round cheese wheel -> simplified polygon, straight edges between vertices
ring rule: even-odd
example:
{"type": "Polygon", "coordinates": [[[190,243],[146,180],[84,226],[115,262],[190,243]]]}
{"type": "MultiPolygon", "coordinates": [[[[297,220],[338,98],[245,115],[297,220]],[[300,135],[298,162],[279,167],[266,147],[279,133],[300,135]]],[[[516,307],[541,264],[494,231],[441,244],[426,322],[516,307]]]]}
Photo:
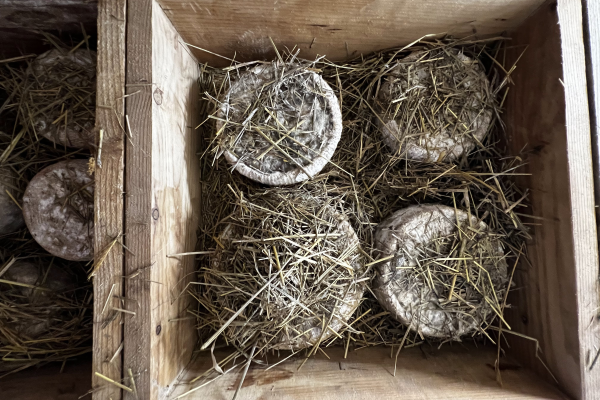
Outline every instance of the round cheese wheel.
{"type": "Polygon", "coordinates": [[[93,130],[95,123],[96,56],[95,52],[84,49],[79,49],[72,52],[66,52],[55,49],[46,52],[37,57],[30,65],[27,71],[29,77],[27,91],[28,101],[32,103],[32,119],[33,127],[36,133],[62,146],[77,148],[93,148],[95,144],[95,135],[93,130]]]}
{"type": "Polygon", "coordinates": [[[487,291],[489,298],[495,298],[488,283],[492,281],[497,297],[501,299],[507,288],[507,266],[502,247],[497,237],[492,234],[485,223],[472,216],[470,221],[466,212],[442,205],[423,205],[409,207],[398,211],[378,225],[375,237],[375,244],[381,259],[391,258],[377,265],[377,273],[374,283],[374,292],[381,305],[398,321],[426,337],[445,339],[456,339],[474,332],[496,315],[482,294],[487,291]],[[470,266],[477,262],[486,272],[474,269],[482,279],[469,282],[461,272],[464,265],[459,262],[449,265],[445,264],[448,260],[463,257],[470,266]],[[467,247],[474,249],[468,257],[459,253],[467,247]],[[457,242],[459,228],[466,243],[457,242]]]}
{"type": "MultiPolygon", "coordinates": [[[[249,311],[245,315],[254,315],[249,321],[240,316],[239,323],[233,324],[225,333],[231,341],[249,334],[240,328],[245,322],[253,326],[287,326],[278,331],[268,345],[268,349],[295,350],[314,346],[319,340],[326,341],[344,327],[359,305],[363,296],[366,282],[358,282],[364,270],[358,237],[347,219],[328,205],[320,205],[307,198],[296,197],[299,209],[316,211],[320,219],[332,224],[328,231],[333,244],[326,249],[320,247],[324,235],[293,237],[289,247],[283,246],[274,241],[260,242],[262,234],[269,234],[259,228],[273,223],[301,223],[281,209],[282,215],[271,214],[251,222],[244,220],[242,214],[253,209],[253,205],[247,204],[230,218],[237,222],[228,224],[219,236],[219,242],[223,247],[219,247],[212,261],[213,268],[231,274],[243,261],[239,254],[243,251],[257,253],[256,267],[261,274],[278,273],[271,259],[262,257],[263,253],[279,246],[278,256],[285,279],[283,284],[278,277],[271,285],[269,300],[261,299],[262,309],[269,309],[270,313],[249,311]],[[288,265],[295,263],[303,270],[302,279],[296,275],[286,276],[288,265]],[[248,237],[246,228],[239,229],[240,218],[251,225],[258,236],[248,237]],[[315,262],[320,259],[306,253],[305,249],[311,249],[316,253],[325,254],[325,262],[315,262]],[[307,258],[298,260],[285,249],[295,249],[307,258]],[[340,277],[333,283],[325,277],[332,275],[340,277]],[[322,326],[329,323],[324,333],[322,326]],[[337,276],[332,269],[340,270],[337,276]],[[302,316],[296,315],[298,310],[302,316]]],[[[232,294],[232,289],[223,283],[219,286],[210,286],[215,300],[221,308],[233,307],[228,296],[232,294]]],[[[254,197],[253,202],[261,207],[277,204],[281,198],[270,198],[266,202],[254,197]]],[[[256,273],[251,269],[245,273],[250,277],[256,273]]],[[[245,298],[237,298],[236,304],[244,302],[245,298]]],[[[313,211],[307,211],[311,216],[313,211]]]]}
{"type": "Polygon", "coordinates": [[[69,260],[78,261],[88,261],[93,259],[94,209],[94,178],[88,174],[88,161],[79,159],[59,162],[44,169],[33,178],[26,189],[23,199],[23,212],[27,226],[35,240],[46,250],[53,255],[69,260]]]}
{"type": "Polygon", "coordinates": [[[378,93],[378,101],[381,111],[377,117],[377,122],[384,143],[402,158],[425,162],[451,162],[472,151],[478,143],[484,140],[492,119],[490,84],[485,74],[479,64],[456,49],[449,48],[430,51],[417,51],[399,61],[398,65],[392,69],[378,93]]]}
{"type": "Polygon", "coordinates": [[[227,92],[218,111],[217,131],[220,138],[220,150],[236,171],[253,180],[268,185],[288,185],[308,180],[320,172],[330,160],[340,139],[342,130],[342,120],[339,102],[333,91],[320,75],[299,65],[274,63],[266,65],[262,64],[240,75],[227,92]]]}

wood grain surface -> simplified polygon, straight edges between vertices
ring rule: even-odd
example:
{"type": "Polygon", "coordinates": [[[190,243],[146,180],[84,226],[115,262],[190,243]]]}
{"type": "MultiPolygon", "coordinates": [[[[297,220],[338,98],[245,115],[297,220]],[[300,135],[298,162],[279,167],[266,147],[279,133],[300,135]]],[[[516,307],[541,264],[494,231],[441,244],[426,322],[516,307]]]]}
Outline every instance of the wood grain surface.
{"type": "MultiPolygon", "coordinates": [[[[122,342],[122,315],[112,308],[122,308],[117,296],[122,296],[123,254],[121,245],[113,245],[102,262],[102,256],[116,238],[123,233],[124,132],[122,128],[124,121],[125,67],[125,21],[126,13],[125,0],[100,0],[99,5],[98,28],[99,35],[97,71],[97,97],[96,126],[99,134],[102,129],[102,138],[100,159],[101,167],[96,167],[95,177],[94,234],[95,262],[99,267],[94,278],[94,332],[93,373],[98,372],[114,380],[120,381],[122,372],[122,355],[114,357],[122,342]]],[[[95,376],[93,377],[93,387],[103,387],[92,395],[95,400],[121,399],[121,389],[95,376]]]]}
{"type": "Polygon", "coordinates": [[[594,361],[599,354],[600,324],[599,316],[600,304],[598,241],[595,211],[590,122],[586,75],[581,1],[558,1],[558,12],[561,36],[566,123],[568,169],[569,173],[572,229],[576,282],[577,306],[576,313],[578,317],[579,369],[582,383],[579,397],[583,399],[597,399],[600,395],[600,367],[592,368],[594,361]]]}
{"type": "MultiPolygon", "coordinates": [[[[533,224],[533,238],[527,249],[530,263],[521,263],[517,275],[517,289],[508,299],[513,306],[508,312],[509,322],[514,330],[539,340],[542,351],[540,355],[558,381],[559,386],[574,398],[590,398],[586,388],[592,375],[587,371],[591,354],[593,333],[597,330],[593,312],[598,306],[596,287],[598,272],[598,254],[594,213],[591,151],[589,127],[580,3],[564,0],[545,4],[513,34],[508,55],[509,65],[527,48],[512,77],[514,82],[507,96],[505,118],[508,138],[513,154],[525,148],[528,163],[524,171],[533,174],[518,180],[522,187],[530,188],[531,209],[524,211],[536,217],[527,221],[533,224]]],[[[535,342],[511,337],[512,354],[551,382],[552,377],[535,355],[535,342]]]]}
{"type": "MultiPolygon", "coordinates": [[[[254,363],[250,369],[237,398],[244,399],[296,399],[300,400],[367,399],[378,400],[421,399],[567,399],[563,395],[530,372],[523,369],[517,364],[508,360],[502,364],[503,388],[496,383],[494,368],[495,352],[493,347],[478,347],[456,344],[445,346],[440,350],[427,346],[402,350],[398,358],[397,371],[394,377],[394,360],[390,356],[390,349],[381,347],[351,351],[344,360],[344,348],[325,348],[330,360],[321,354],[309,360],[298,370],[304,357],[292,358],[268,371],[254,363]]],[[[183,398],[187,400],[222,399],[231,399],[241,379],[242,371],[238,368],[183,398]]],[[[203,379],[191,385],[185,383],[212,367],[210,355],[205,353],[191,365],[170,399],[174,399],[179,395],[203,384],[203,379]]],[[[217,360],[224,358],[230,352],[223,350],[215,352],[217,360]]],[[[270,356],[270,362],[275,363],[279,359],[270,356]]],[[[281,359],[290,354],[282,352],[281,359]]]]}
{"type": "MultiPolygon", "coordinates": [[[[152,131],[153,121],[151,101],[153,88],[152,65],[152,0],[129,1],[127,17],[127,90],[126,109],[129,138],[126,143],[125,243],[130,251],[125,253],[125,274],[132,277],[125,280],[125,295],[129,300],[126,307],[136,315],[126,315],[124,319],[124,374],[128,374],[129,368],[136,377],[136,388],[140,397],[150,399],[150,390],[152,374],[150,368],[152,353],[151,345],[152,339],[151,302],[150,285],[162,285],[162,282],[152,282],[151,268],[155,268],[153,261],[151,240],[152,208],[152,131]]],[[[135,394],[124,392],[124,399],[135,398],[135,394]]],[[[158,304],[161,300],[157,297],[154,304],[158,304]]]]}
{"type": "MultiPolygon", "coordinates": [[[[377,0],[332,1],[324,0],[255,0],[250,2],[243,0],[224,1],[202,0],[191,1],[169,0],[158,0],[165,12],[185,41],[215,53],[242,61],[249,61],[257,59],[271,59],[275,56],[269,37],[280,47],[286,46],[290,49],[297,45],[301,50],[300,56],[309,59],[319,55],[324,55],[333,60],[340,60],[381,49],[407,44],[427,34],[450,34],[457,37],[472,35],[480,37],[513,29],[520,25],[544,0],[423,0],[419,1],[377,0]]],[[[211,65],[220,66],[226,65],[230,62],[194,48],[194,53],[201,62],[209,61],[211,65]]]]}
{"type": "MultiPolygon", "coordinates": [[[[152,1],[129,1],[127,47],[128,54],[127,77],[128,98],[126,108],[131,130],[131,141],[127,142],[126,207],[126,241],[129,251],[126,256],[126,271],[132,278],[126,280],[126,296],[130,301],[130,311],[137,313],[125,317],[125,334],[124,363],[127,372],[130,367],[136,376],[137,397],[147,399],[163,399],[174,380],[191,358],[196,339],[194,323],[185,310],[192,305],[185,285],[193,278],[194,256],[172,257],[168,255],[191,251],[195,248],[198,219],[199,187],[199,169],[196,152],[196,116],[198,64],[158,5],[152,1]]],[[[136,398],[135,394],[126,393],[125,398],[136,398]]]]}

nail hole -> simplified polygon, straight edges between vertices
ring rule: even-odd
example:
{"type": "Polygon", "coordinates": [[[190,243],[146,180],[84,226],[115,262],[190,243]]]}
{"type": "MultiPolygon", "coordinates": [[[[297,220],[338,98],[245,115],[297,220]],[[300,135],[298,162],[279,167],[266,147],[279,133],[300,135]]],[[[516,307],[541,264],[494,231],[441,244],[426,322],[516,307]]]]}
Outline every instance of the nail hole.
{"type": "Polygon", "coordinates": [[[163,100],[162,96],[163,92],[158,88],[156,88],[153,94],[154,101],[155,101],[157,105],[161,105],[163,100]]]}

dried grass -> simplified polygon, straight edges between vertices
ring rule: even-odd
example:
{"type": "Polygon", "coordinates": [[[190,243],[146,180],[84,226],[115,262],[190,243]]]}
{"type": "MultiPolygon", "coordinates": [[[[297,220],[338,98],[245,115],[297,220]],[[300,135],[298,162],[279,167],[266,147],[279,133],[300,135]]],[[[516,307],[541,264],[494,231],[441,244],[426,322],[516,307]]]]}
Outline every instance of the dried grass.
{"type": "MultiPolygon", "coordinates": [[[[524,154],[507,155],[500,116],[512,66],[503,67],[503,41],[435,40],[416,41],[409,47],[379,52],[342,63],[334,63],[321,58],[314,65],[335,91],[340,101],[344,124],[342,138],[330,164],[312,180],[297,186],[309,190],[316,190],[343,203],[342,212],[349,219],[361,242],[367,265],[376,266],[379,256],[374,246],[374,235],[377,224],[397,210],[412,204],[437,203],[470,211],[473,216],[486,223],[504,249],[506,262],[511,266],[523,254],[524,242],[529,236],[526,224],[521,219],[528,214],[519,210],[527,207],[527,193],[516,186],[512,177],[521,174],[519,169],[524,163],[524,154]],[[409,161],[402,152],[393,152],[384,144],[377,126],[376,114],[377,92],[388,75],[401,59],[413,51],[444,51],[450,47],[458,48],[471,58],[478,61],[487,74],[490,84],[486,97],[492,120],[486,135],[471,152],[450,163],[429,163],[409,161]]],[[[222,223],[240,205],[240,199],[247,199],[264,188],[231,171],[222,159],[215,162],[207,153],[215,139],[210,115],[221,106],[218,100],[227,90],[234,71],[243,70],[247,66],[234,64],[227,69],[214,69],[204,65],[199,84],[203,94],[201,102],[206,119],[200,126],[205,148],[201,154],[202,201],[199,246],[204,252],[216,251],[222,223]]],[[[320,345],[323,350],[332,345],[343,345],[347,351],[373,346],[386,345],[396,349],[396,357],[401,349],[422,344],[427,340],[394,320],[382,308],[369,290],[340,338],[334,335],[320,345]]],[[[202,341],[223,324],[222,309],[208,317],[215,308],[215,304],[207,304],[204,300],[199,303],[198,320],[202,341]]],[[[499,335],[490,332],[498,329],[506,303],[505,291],[495,291],[494,307],[497,311],[478,332],[474,339],[494,341],[499,335]]],[[[202,254],[199,258],[200,275],[195,296],[202,298],[206,294],[207,274],[218,274],[210,255],[202,254]]],[[[247,357],[255,342],[248,338],[228,357],[194,380],[207,379],[211,373],[241,357],[247,357]]],[[[445,101],[443,94],[438,92],[439,99],[423,98],[419,119],[436,118],[434,105],[445,101]]],[[[237,285],[238,290],[247,292],[246,299],[258,290],[257,274],[248,272],[237,280],[247,280],[251,285],[237,285]]],[[[448,282],[447,268],[458,268],[454,263],[446,261],[435,278],[448,282]]],[[[464,271],[480,281],[484,274],[475,273],[471,262],[464,271]]],[[[422,249],[428,263],[439,262],[429,249],[422,249]]],[[[466,287],[466,278],[462,275],[456,278],[459,286],[466,287]]],[[[478,242],[473,240],[466,254],[477,250],[478,242]]],[[[254,310],[268,308],[268,303],[256,302],[254,310]]],[[[274,254],[265,255],[275,265],[274,254]]],[[[447,246],[457,238],[448,238],[447,246]]],[[[239,330],[241,337],[251,336],[239,330]]],[[[229,316],[239,310],[231,308],[229,316]]],[[[228,336],[228,344],[236,340],[228,336]]],[[[287,53],[296,54],[294,48],[287,53]]],[[[269,285],[278,283],[274,279],[269,285]]]]}
{"type": "MultiPolygon", "coordinates": [[[[77,289],[59,293],[45,290],[43,279],[35,284],[32,296],[24,296],[15,282],[1,282],[0,287],[0,371],[11,373],[33,366],[37,366],[52,362],[63,362],[92,351],[92,287],[86,279],[86,267],[84,263],[68,261],[53,257],[38,245],[27,230],[23,230],[11,234],[0,236],[0,272],[16,258],[32,262],[41,267],[44,274],[53,268],[61,269],[71,275],[77,289]],[[25,337],[17,331],[14,324],[35,324],[42,320],[49,321],[48,330],[35,338],[25,337]],[[35,301],[38,292],[44,292],[51,300],[51,306],[44,302],[35,301]]],[[[26,70],[32,58],[25,57],[0,63],[0,166],[10,168],[19,175],[17,187],[12,188],[15,199],[20,200],[30,180],[42,169],[57,162],[73,158],[89,158],[89,150],[66,149],[39,136],[32,121],[34,115],[52,104],[67,108],[83,95],[87,98],[95,98],[95,90],[72,88],[66,81],[63,86],[59,83],[48,92],[39,92],[33,97],[26,95],[31,88],[32,83],[27,76],[26,70]]],[[[85,113],[87,119],[93,115],[94,109],[82,104],[76,113],[85,113]]],[[[69,47],[63,44],[57,38],[47,35],[48,39],[65,51],[70,51],[69,47]]],[[[82,192],[74,187],[73,194],[66,199],[67,204],[82,192]]],[[[84,40],[77,47],[88,43],[84,40]]]]}

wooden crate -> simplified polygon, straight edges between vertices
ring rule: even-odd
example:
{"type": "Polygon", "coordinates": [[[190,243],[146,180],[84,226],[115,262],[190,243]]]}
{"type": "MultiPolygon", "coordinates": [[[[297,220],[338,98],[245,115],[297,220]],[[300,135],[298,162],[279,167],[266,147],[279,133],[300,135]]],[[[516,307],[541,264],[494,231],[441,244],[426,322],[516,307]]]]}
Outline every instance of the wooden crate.
{"type": "MultiPolygon", "coordinates": [[[[532,213],[540,219],[528,248],[530,264],[522,263],[518,275],[519,289],[512,294],[508,320],[514,330],[539,339],[540,355],[549,370],[537,359],[535,343],[513,336],[509,353],[523,368],[503,370],[503,387],[496,384],[494,370],[496,348],[450,345],[438,350],[407,349],[398,360],[397,377],[392,376],[393,363],[386,348],[363,349],[344,358],[342,351],[331,351],[332,359],[315,358],[298,371],[295,361],[269,371],[250,369],[241,394],[242,398],[331,399],[345,398],[390,399],[399,397],[411,399],[600,398],[600,365],[590,369],[598,353],[598,253],[593,190],[593,176],[581,0],[378,0],[309,0],[191,1],[169,0],[100,0],[98,20],[99,41],[97,126],[103,133],[101,166],[96,175],[96,262],[104,260],[95,281],[95,322],[93,371],[117,380],[135,373],[138,399],[168,399],[193,388],[184,382],[213,365],[208,353],[193,353],[197,343],[193,320],[181,318],[192,301],[179,293],[193,276],[192,259],[166,256],[194,249],[200,191],[195,133],[198,61],[223,66],[225,61],[204,51],[191,51],[186,42],[222,55],[248,60],[269,55],[269,36],[280,46],[300,46],[303,58],[323,54],[335,60],[411,42],[425,34],[447,32],[459,37],[470,35],[485,36],[507,32],[515,49],[507,62],[514,61],[523,45],[529,46],[514,74],[503,117],[510,149],[517,152],[526,144],[533,150],[522,185],[531,189],[532,213]],[[117,307],[117,300],[108,296],[111,290],[139,303],[130,307],[136,314],[111,321],[101,312],[106,303],[117,307]],[[128,251],[116,246],[105,252],[113,240],[123,234],[128,251]]],[[[231,398],[240,376],[233,373],[188,395],[189,399],[231,398]]],[[[135,399],[134,395],[95,377],[93,399],[135,399]]],[[[10,398],[19,398],[16,388],[10,398]]]]}

